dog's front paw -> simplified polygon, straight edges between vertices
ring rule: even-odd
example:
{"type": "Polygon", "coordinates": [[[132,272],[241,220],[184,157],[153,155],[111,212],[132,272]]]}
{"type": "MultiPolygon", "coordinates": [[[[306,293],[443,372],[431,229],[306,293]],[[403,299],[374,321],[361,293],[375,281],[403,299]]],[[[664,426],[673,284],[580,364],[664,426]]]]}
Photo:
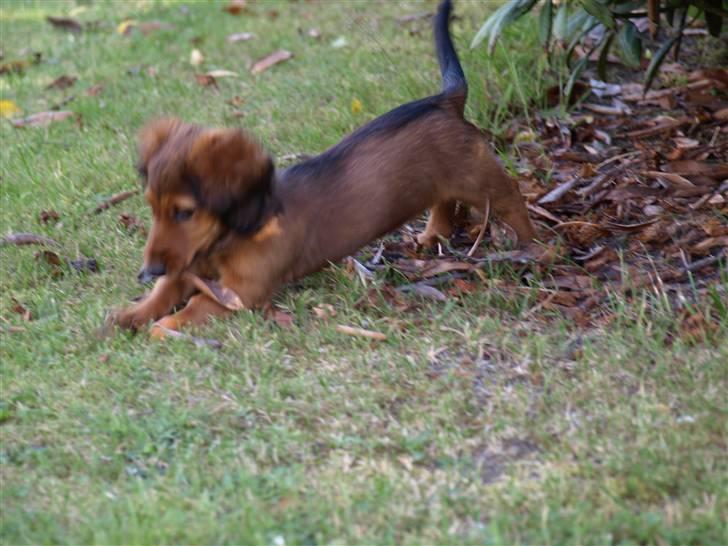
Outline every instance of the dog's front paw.
{"type": "Polygon", "coordinates": [[[136,331],[143,327],[148,323],[152,321],[154,317],[150,316],[143,308],[134,305],[117,312],[112,317],[112,322],[120,328],[136,331]]]}
{"type": "Polygon", "coordinates": [[[426,249],[433,248],[440,239],[439,234],[425,231],[417,235],[416,240],[418,245],[426,249]]]}

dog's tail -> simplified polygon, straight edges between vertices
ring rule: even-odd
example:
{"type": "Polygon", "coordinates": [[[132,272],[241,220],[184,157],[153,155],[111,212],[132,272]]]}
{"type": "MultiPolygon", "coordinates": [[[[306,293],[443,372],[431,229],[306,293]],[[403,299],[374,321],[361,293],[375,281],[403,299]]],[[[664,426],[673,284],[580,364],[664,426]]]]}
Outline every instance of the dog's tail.
{"type": "Polygon", "coordinates": [[[435,45],[442,77],[442,91],[441,96],[462,116],[464,112],[465,103],[467,98],[467,82],[449,33],[449,20],[451,9],[451,0],[444,0],[439,6],[434,21],[434,29],[435,45]]]}

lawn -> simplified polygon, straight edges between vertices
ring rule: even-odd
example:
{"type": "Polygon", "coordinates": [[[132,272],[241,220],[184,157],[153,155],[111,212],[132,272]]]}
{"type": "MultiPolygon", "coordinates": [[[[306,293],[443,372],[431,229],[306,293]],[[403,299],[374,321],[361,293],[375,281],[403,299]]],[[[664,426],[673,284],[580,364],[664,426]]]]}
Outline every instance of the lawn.
{"type": "MultiPolygon", "coordinates": [[[[74,544],[227,543],[279,545],[310,544],[725,544],[728,518],[726,441],[728,313],[720,298],[697,298],[696,306],[714,320],[710,337],[678,336],[680,318],[673,301],[649,286],[628,297],[614,292],[604,305],[609,319],[586,326],[536,304],[537,275],[518,293],[498,289],[520,278],[514,267],[496,264],[477,277],[478,287],[440,301],[407,294],[392,302],[391,289],[407,282],[395,266],[377,269],[366,283],[346,265],[334,265],[279,293],[273,303],[294,322],[290,328],[248,311],[193,331],[197,337],[220,341],[222,348],[99,331],[107,314],[143,292],[136,280],[145,234],[120,222],[120,213],[149,227],[150,213],[139,194],[96,215],[94,209],[114,194],[139,187],[134,165],[136,133],[146,120],[168,113],[205,125],[249,128],[277,158],[322,151],[356,127],[399,104],[437,91],[440,82],[427,19],[397,20],[435,8],[435,2],[252,2],[239,16],[226,13],[221,2],[4,2],[0,10],[0,63],[42,55],[41,61],[0,77],[0,93],[26,115],[56,109],[73,111],[73,117],[41,128],[15,128],[5,119],[0,124],[0,234],[31,232],[55,239],[61,264],[31,245],[0,248],[0,476],[2,486],[0,540],[4,544],[74,544]],[[252,76],[250,64],[280,48],[293,52],[294,58],[252,76]],[[347,336],[335,330],[338,323],[383,332],[386,341],[347,336]],[[47,15],[75,17],[85,27],[78,33],[51,27],[47,15]],[[205,87],[194,76],[212,70],[236,72],[205,87]],[[96,259],[99,271],[77,271],[63,259],[96,259]],[[62,74],[79,78],[65,90],[46,87],[62,74]],[[227,35],[247,31],[255,37],[229,44],[227,35]],[[193,48],[205,57],[198,67],[189,63],[193,48]],[[137,22],[126,36],[118,32],[123,21],[137,22]],[[41,220],[41,211],[56,211],[58,218],[41,220]],[[165,24],[155,28],[139,27],[154,20],[165,24]]],[[[453,35],[472,89],[466,116],[496,136],[504,134],[511,117],[537,112],[546,87],[559,78],[544,67],[534,23],[526,21],[508,31],[493,57],[467,47],[492,5],[457,1],[453,35]]],[[[377,243],[359,256],[363,263],[377,250],[377,243]]]]}

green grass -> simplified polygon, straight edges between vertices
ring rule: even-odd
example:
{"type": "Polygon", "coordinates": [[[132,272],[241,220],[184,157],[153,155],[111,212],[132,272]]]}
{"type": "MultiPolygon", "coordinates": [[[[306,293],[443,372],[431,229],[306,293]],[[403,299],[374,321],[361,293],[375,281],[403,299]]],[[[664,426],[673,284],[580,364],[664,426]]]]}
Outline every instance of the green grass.
{"type": "MultiPolygon", "coordinates": [[[[726,534],[726,310],[718,298],[698,304],[720,317],[714,344],[665,343],[678,324],[671,307],[648,291],[629,302],[614,296],[611,322],[587,331],[558,316],[526,315],[533,299],[505,297],[494,282],[475,294],[441,303],[422,302],[400,315],[336,266],[278,294],[275,304],[295,314],[295,326],[288,331],[245,311],[197,330],[196,334],[223,342],[221,351],[177,341],[153,343],[143,335],[96,336],[108,310],[124,305],[141,290],[135,280],[144,239],[121,228],[117,214],[129,211],[149,223],[149,212],[139,196],[97,216],[92,208],[114,193],[135,187],[135,133],[147,119],[167,113],[207,125],[243,126],[254,131],[274,155],[322,151],[353,128],[400,103],[434,92],[440,86],[427,23],[415,35],[395,24],[394,17],[433,9],[434,2],[252,3],[254,14],[231,17],[218,4],[145,2],[64,4],[4,2],[0,14],[0,45],[7,61],[21,57],[23,48],[43,52],[43,62],[22,74],[0,76],[0,92],[29,114],[46,110],[70,94],[77,97],[65,107],[81,115],[82,127],[68,120],[44,129],[18,129],[0,123],[0,232],[38,232],[60,241],[62,255],[96,257],[101,273],[54,276],[51,267],[34,259],[32,247],[3,247],[0,254],[2,390],[0,404],[0,477],[2,481],[1,543],[451,544],[725,544],[726,534]],[[73,11],[82,22],[99,21],[96,29],[77,36],[51,29],[43,18],[73,11]],[[173,23],[175,30],[121,37],[114,29],[124,19],[173,23]],[[296,57],[256,77],[250,76],[247,64],[278,48],[290,49],[296,57]],[[219,93],[196,85],[194,73],[217,68],[237,71],[240,77],[219,80],[219,93]],[[374,343],[336,333],[338,322],[387,332],[387,342],[374,343]],[[76,86],[65,91],[43,89],[62,73],[78,76],[76,86]],[[255,41],[228,45],[224,37],[240,30],[256,32],[255,41]],[[338,315],[327,323],[316,318],[313,307],[331,303],[338,315]],[[60,212],[60,224],[40,225],[38,214],[46,208],[60,212]],[[191,68],[188,55],[195,46],[206,56],[203,68],[191,68]],[[16,301],[32,312],[31,322],[12,310],[16,301]],[[83,89],[103,82],[100,96],[85,96],[83,89]],[[305,35],[312,26],[322,31],[319,42],[305,35]],[[363,102],[360,114],[350,110],[353,98],[363,102]],[[344,48],[330,46],[339,36],[348,40],[344,48]],[[242,107],[226,104],[239,95],[242,107]]],[[[470,84],[469,119],[496,133],[548,86],[534,30],[527,21],[510,30],[493,58],[466,48],[490,6],[458,1],[454,34],[470,84]]]]}

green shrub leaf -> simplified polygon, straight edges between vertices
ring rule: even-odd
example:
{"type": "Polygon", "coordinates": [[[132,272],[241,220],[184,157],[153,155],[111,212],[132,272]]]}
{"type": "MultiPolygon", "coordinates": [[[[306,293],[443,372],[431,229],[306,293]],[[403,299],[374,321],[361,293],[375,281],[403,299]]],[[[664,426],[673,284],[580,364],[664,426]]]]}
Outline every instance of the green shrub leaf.
{"type": "Polygon", "coordinates": [[[708,30],[711,36],[719,37],[721,31],[723,18],[718,11],[721,9],[721,4],[722,0],[704,0],[706,5],[716,8],[716,11],[711,11],[705,10],[704,13],[708,30]]]}
{"type": "Polygon", "coordinates": [[[616,29],[616,24],[612,14],[608,7],[600,3],[596,0],[579,0],[581,4],[588,13],[596,18],[609,29],[616,29]]]}
{"type": "Polygon", "coordinates": [[[547,0],[539,15],[539,36],[541,45],[545,48],[547,48],[551,38],[552,24],[553,19],[552,15],[553,11],[553,7],[552,0],[547,0]]]}
{"type": "Polygon", "coordinates": [[[659,68],[668,52],[677,41],[682,33],[678,33],[663,44],[660,48],[654,55],[646,71],[645,76],[644,92],[646,93],[650,87],[654,78],[658,72],[659,68]]]}
{"type": "Polygon", "coordinates": [[[628,66],[635,67],[639,67],[642,53],[642,43],[636,27],[631,21],[625,21],[622,25],[617,35],[617,39],[623,59],[628,66]]]}
{"type": "Polygon", "coordinates": [[[614,37],[614,33],[610,31],[605,36],[598,60],[597,67],[597,72],[600,80],[605,81],[607,80],[607,72],[606,70],[608,58],[608,54],[612,42],[614,37]]]}

